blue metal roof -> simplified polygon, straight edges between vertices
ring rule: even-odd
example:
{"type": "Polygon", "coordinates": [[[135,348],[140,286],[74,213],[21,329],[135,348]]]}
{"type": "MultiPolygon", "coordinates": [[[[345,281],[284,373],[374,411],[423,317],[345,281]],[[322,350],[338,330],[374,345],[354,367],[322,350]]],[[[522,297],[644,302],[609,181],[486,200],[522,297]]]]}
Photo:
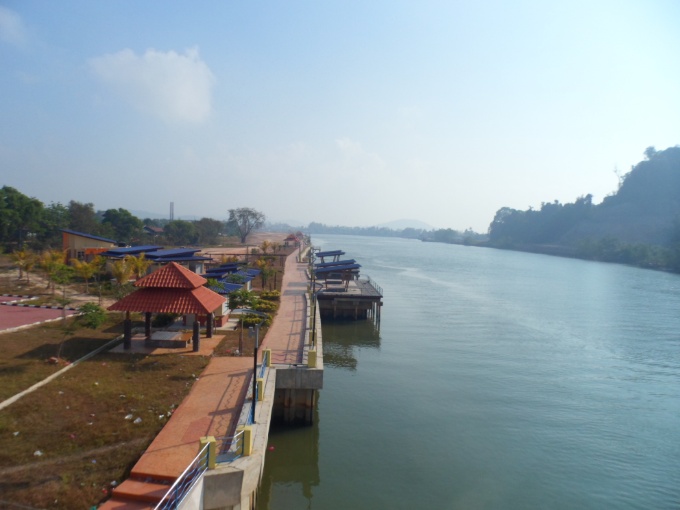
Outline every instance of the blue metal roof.
{"type": "Polygon", "coordinates": [[[148,258],[155,258],[178,257],[182,257],[191,256],[201,250],[198,248],[194,249],[180,248],[170,249],[158,250],[148,254],[148,258]]]}
{"type": "Polygon", "coordinates": [[[102,253],[101,255],[109,257],[122,257],[128,255],[133,255],[141,253],[155,252],[156,251],[162,249],[162,246],[147,245],[145,246],[137,246],[129,247],[113,248],[102,253]]]}
{"type": "Polygon", "coordinates": [[[147,259],[155,263],[180,262],[202,261],[206,261],[213,260],[209,257],[197,256],[169,256],[165,257],[147,257],[147,259]]]}
{"type": "Polygon", "coordinates": [[[61,229],[62,232],[83,237],[108,243],[117,244],[118,241],[105,238],[84,233],[68,229],[61,229]]]}
{"type": "Polygon", "coordinates": [[[359,264],[349,264],[341,266],[335,266],[327,268],[320,268],[315,270],[315,273],[319,274],[323,274],[327,273],[347,271],[352,270],[358,269],[362,266],[359,264]]]}
{"type": "Polygon", "coordinates": [[[344,255],[345,253],[344,251],[338,250],[334,250],[336,251],[317,252],[316,255],[318,257],[323,257],[339,255],[344,255]]]}
{"type": "Polygon", "coordinates": [[[353,259],[349,259],[347,260],[343,260],[335,262],[327,262],[319,263],[315,264],[315,267],[320,268],[334,266],[340,265],[353,264],[357,262],[353,259]]]}
{"type": "Polygon", "coordinates": [[[212,290],[222,295],[225,295],[238,290],[244,286],[241,284],[227,282],[219,280],[221,285],[218,287],[208,287],[212,290]]]}
{"type": "Polygon", "coordinates": [[[238,270],[238,266],[237,262],[232,264],[227,264],[221,265],[217,267],[209,268],[206,270],[209,272],[222,273],[226,273],[233,272],[238,270]]]}

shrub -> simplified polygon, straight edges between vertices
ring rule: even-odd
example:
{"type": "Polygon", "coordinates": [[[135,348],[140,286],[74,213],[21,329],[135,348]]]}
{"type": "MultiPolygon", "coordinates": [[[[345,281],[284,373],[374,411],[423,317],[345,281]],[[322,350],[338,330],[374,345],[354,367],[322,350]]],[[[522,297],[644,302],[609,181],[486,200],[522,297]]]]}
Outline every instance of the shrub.
{"type": "Polygon", "coordinates": [[[82,315],[78,318],[78,322],[88,329],[97,329],[104,323],[107,317],[106,311],[101,307],[93,303],[84,303],[78,310],[82,315]]]}
{"type": "Polygon", "coordinates": [[[248,314],[243,317],[243,327],[246,328],[257,325],[262,322],[262,326],[270,326],[272,321],[271,315],[266,317],[263,322],[263,318],[259,316],[251,314],[248,314]]]}
{"type": "Polygon", "coordinates": [[[274,301],[278,301],[280,298],[280,291],[276,290],[272,290],[274,291],[265,291],[260,294],[260,298],[267,300],[274,301]]]}
{"type": "Polygon", "coordinates": [[[277,307],[276,304],[270,301],[264,300],[259,300],[254,304],[253,308],[258,311],[265,312],[271,312],[275,311],[277,307]]]}

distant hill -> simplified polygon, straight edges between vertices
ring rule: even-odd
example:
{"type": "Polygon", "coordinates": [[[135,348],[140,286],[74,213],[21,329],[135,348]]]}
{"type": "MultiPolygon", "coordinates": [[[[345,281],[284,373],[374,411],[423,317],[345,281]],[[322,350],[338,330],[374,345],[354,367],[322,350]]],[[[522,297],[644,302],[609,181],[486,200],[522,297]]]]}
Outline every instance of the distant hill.
{"type": "Polygon", "coordinates": [[[592,195],[584,195],[572,203],[562,204],[556,201],[542,204],[540,210],[518,210],[504,207],[497,212],[489,230],[489,245],[499,247],[577,256],[596,259],[637,263],[642,265],[680,268],[680,147],[676,146],[658,152],[651,147],[645,151],[646,159],[637,164],[622,179],[618,190],[598,205],[592,204],[592,195]],[[660,248],[653,253],[652,246],[660,248]]]}

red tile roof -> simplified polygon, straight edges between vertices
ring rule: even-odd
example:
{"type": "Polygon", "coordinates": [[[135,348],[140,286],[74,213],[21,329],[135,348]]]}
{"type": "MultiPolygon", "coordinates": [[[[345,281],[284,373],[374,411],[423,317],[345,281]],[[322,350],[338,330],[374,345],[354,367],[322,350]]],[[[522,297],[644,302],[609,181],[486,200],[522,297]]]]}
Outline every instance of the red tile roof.
{"type": "Polygon", "coordinates": [[[203,314],[212,313],[226,301],[224,297],[202,285],[208,281],[199,275],[174,262],[172,262],[139,280],[135,284],[139,289],[110,306],[107,310],[116,311],[128,311],[162,313],[195,314],[203,314]]]}
{"type": "Polygon", "coordinates": [[[200,287],[191,290],[183,289],[151,288],[144,288],[136,291],[110,306],[107,310],[116,311],[128,311],[162,313],[195,314],[203,314],[212,313],[226,301],[224,297],[204,287],[200,287]]]}
{"type": "Polygon", "coordinates": [[[170,289],[170,288],[193,289],[203,286],[207,281],[206,279],[197,274],[174,262],[170,262],[165,266],[146,276],[135,282],[134,286],[147,288],[149,287],[170,289]]]}

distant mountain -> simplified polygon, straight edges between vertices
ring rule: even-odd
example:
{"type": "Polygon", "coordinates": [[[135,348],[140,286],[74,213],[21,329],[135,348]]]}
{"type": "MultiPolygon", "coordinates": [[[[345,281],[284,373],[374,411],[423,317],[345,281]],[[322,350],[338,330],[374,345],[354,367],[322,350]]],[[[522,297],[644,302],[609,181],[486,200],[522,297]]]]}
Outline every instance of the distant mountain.
{"type": "Polygon", "coordinates": [[[418,220],[408,219],[401,219],[377,225],[375,226],[383,228],[388,228],[394,230],[403,230],[409,228],[420,230],[432,230],[435,228],[430,225],[424,222],[418,220]]]}

